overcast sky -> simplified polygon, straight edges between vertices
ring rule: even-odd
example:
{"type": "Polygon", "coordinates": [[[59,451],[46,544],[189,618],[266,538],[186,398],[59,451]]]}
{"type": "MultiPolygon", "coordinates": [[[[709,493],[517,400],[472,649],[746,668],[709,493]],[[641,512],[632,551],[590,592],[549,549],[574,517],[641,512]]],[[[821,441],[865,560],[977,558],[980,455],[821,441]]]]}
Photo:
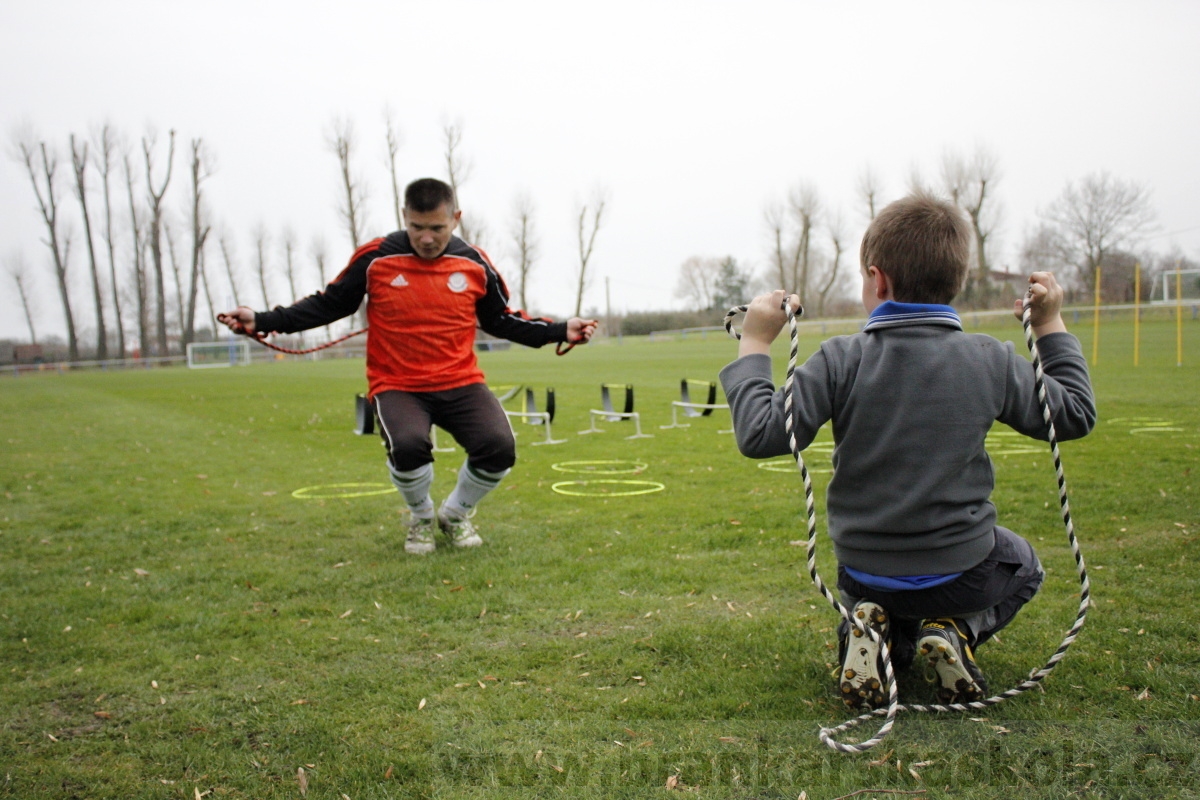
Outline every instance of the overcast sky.
{"type": "MultiPolygon", "coordinates": [[[[335,115],[352,118],[359,134],[358,169],[369,183],[369,236],[394,229],[382,115],[389,105],[403,138],[397,164],[401,181],[445,175],[443,125],[459,122],[472,172],[459,193],[465,213],[487,226],[483,244],[504,274],[511,274],[512,198],[523,190],[533,198],[542,251],[530,283],[530,306],[561,317],[573,310],[577,208],[602,187],[609,197],[584,306],[605,310],[605,278],[610,278],[612,311],[681,306],[674,294],[678,267],[688,256],[731,256],[761,272],[769,250],[763,210],[803,180],[818,188],[827,208],[842,209],[857,245],[864,220],[854,184],[868,165],[881,177],[886,200],[901,195],[914,168],[933,178],[943,151],[988,148],[1000,159],[1003,220],[992,261],[1015,266],[1021,236],[1068,181],[1102,170],[1150,186],[1160,225],[1150,245],[1200,258],[1200,47],[1200,3],[1192,2],[702,2],[402,2],[251,2],[6,0],[0,4],[0,114],[7,154],[14,129],[26,124],[59,149],[63,213],[76,218],[66,140],[109,121],[134,143],[150,126],[158,130],[162,164],[168,128],[180,137],[169,200],[183,241],[189,140],[200,136],[216,156],[217,171],[206,185],[210,213],[235,242],[243,293],[261,307],[261,293],[251,291],[251,231],[261,222],[278,242],[285,227],[295,229],[302,252],[320,235],[338,269],[351,251],[337,215],[338,164],[323,142],[335,115]]],[[[65,331],[41,221],[24,167],[9,157],[0,160],[0,259],[25,259],[34,275],[38,336],[65,331]]],[[[81,330],[95,325],[84,248],[78,238],[72,252],[72,301],[81,330]]],[[[13,281],[0,272],[0,337],[28,337],[13,281]]],[[[315,267],[301,258],[301,295],[319,288],[315,267]]],[[[218,305],[231,294],[214,275],[218,305]]],[[[128,244],[122,214],[118,245],[128,244]]]]}

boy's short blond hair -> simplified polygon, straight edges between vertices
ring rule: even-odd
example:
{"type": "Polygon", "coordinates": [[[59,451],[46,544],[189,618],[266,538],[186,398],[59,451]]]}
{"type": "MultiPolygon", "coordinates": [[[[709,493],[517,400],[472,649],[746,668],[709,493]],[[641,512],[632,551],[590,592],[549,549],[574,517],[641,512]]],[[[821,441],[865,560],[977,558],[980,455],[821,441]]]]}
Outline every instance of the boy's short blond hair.
{"type": "Polygon", "coordinates": [[[948,304],[960,291],[968,271],[972,229],[959,207],[923,192],[918,192],[889,204],[872,221],[863,237],[860,252],[862,270],[874,265],[891,279],[894,299],[900,302],[948,304]]]}

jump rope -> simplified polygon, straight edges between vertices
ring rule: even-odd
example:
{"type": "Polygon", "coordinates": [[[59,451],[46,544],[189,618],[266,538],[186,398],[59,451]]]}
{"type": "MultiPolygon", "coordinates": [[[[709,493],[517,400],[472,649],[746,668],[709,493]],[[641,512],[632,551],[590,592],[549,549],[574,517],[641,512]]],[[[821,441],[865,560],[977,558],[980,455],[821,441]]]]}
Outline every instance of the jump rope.
{"type": "MultiPolygon", "coordinates": [[[[283,353],[295,355],[306,355],[329,348],[356,336],[367,333],[368,328],[363,328],[338,338],[311,348],[303,349],[292,349],[273,344],[266,339],[266,334],[260,331],[251,332],[247,331],[242,323],[225,314],[220,314],[216,317],[220,323],[231,325],[234,333],[246,336],[253,339],[267,348],[283,353]]],[[[566,354],[575,346],[576,342],[559,342],[556,347],[556,355],[561,356],[566,354]]]]}
{"type": "MultiPolygon", "coordinates": [[[[899,711],[928,712],[965,712],[985,709],[1040,685],[1062,659],[1082,628],[1090,602],[1090,584],[1071,518],[1066,485],[1041,362],[1032,333],[1031,316],[1031,295],[1027,293],[1023,300],[1022,325],[1035,372],[1035,383],[1046,426],[1057,479],[1062,518],[1080,580],[1080,605],[1075,621],[1054,653],[1040,669],[1031,671],[1029,678],[1009,690],[985,699],[965,704],[935,705],[901,704],[887,641],[872,627],[854,616],[826,586],[817,571],[815,553],[817,529],[811,480],[795,438],[793,427],[793,378],[799,349],[797,319],[804,311],[793,312],[785,296],[782,306],[790,325],[790,352],[784,390],[785,425],[791,450],[804,484],[808,531],[807,548],[807,565],[812,582],[839,615],[879,646],[888,692],[888,705],[861,715],[833,728],[820,728],[819,737],[829,748],[846,753],[863,753],[880,743],[890,732],[899,711]],[[885,717],[884,723],[872,737],[860,743],[843,743],[834,737],[875,717],[885,717]]],[[[742,334],[733,330],[733,319],[739,313],[745,313],[749,307],[742,305],[731,309],[725,317],[725,329],[737,340],[742,334]]]]}

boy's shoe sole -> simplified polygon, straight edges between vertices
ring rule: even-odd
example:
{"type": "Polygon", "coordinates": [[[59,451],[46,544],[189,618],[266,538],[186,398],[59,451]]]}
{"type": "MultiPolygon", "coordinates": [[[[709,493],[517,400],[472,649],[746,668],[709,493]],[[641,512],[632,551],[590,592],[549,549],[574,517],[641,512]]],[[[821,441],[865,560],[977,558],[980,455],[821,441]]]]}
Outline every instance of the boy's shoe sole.
{"type": "Polygon", "coordinates": [[[939,704],[965,704],[982,700],[987,696],[987,682],[976,664],[970,646],[953,619],[926,620],[922,628],[918,643],[918,652],[927,659],[939,685],[936,693],[939,704]]]}
{"type": "Polygon", "coordinates": [[[453,545],[460,548],[475,547],[484,544],[469,518],[456,519],[439,512],[437,516],[438,527],[447,535],[453,545]]]}
{"type": "MultiPolygon", "coordinates": [[[[881,646],[856,627],[850,625],[844,654],[838,676],[840,693],[844,703],[851,708],[878,708],[884,706],[887,701],[883,683],[883,671],[881,659],[881,646]]],[[[886,613],[882,607],[869,601],[860,601],[852,611],[853,616],[879,633],[882,640],[886,641],[889,634],[889,625],[886,613]]]]}
{"type": "Polygon", "coordinates": [[[434,537],[435,524],[433,518],[426,518],[414,517],[409,527],[405,542],[404,548],[407,553],[417,555],[425,555],[433,552],[436,548],[434,537]]]}

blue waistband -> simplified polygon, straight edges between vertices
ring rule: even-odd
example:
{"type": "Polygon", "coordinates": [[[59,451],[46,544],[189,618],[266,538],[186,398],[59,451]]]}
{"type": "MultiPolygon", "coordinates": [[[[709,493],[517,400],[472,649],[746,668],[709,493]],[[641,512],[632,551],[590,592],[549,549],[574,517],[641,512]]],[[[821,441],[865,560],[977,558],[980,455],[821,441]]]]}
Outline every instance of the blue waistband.
{"type": "Polygon", "coordinates": [[[942,575],[896,576],[880,576],[859,571],[849,567],[843,567],[848,575],[860,583],[870,588],[882,591],[907,591],[931,588],[950,582],[958,578],[963,573],[959,572],[942,575]]]}

